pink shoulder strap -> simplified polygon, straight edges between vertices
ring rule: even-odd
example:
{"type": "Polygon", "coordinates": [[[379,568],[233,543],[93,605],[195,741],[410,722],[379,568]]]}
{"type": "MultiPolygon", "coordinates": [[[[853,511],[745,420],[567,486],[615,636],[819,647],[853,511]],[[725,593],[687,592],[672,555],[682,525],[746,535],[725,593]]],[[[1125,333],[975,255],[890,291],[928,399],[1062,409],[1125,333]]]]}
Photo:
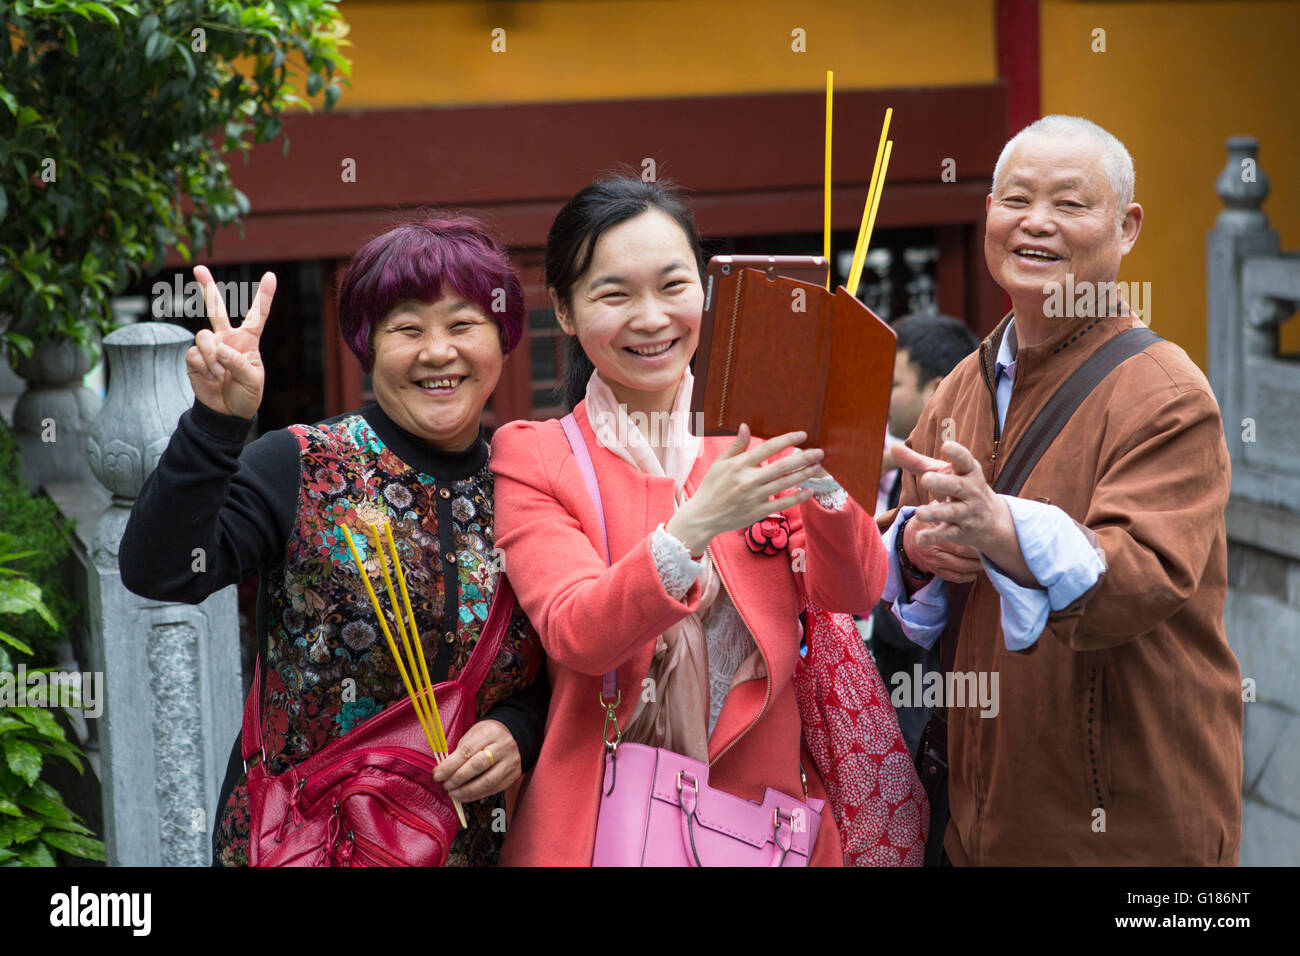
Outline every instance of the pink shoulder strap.
{"type": "MultiPolygon", "coordinates": [[[[570,413],[560,420],[567,439],[573,451],[577,464],[597,513],[606,555],[607,565],[612,564],[609,547],[607,529],[599,487],[588,448],[573,413],[570,413]]],[[[614,698],[617,688],[617,669],[608,672],[604,675],[602,693],[606,699],[614,698]]]]}
{"type": "Polygon", "coordinates": [[[600,492],[591,457],[574,415],[570,413],[560,420],[574,454],[579,469],[596,510],[599,521],[606,554],[607,564],[612,564],[609,548],[606,524],[600,492]]]}

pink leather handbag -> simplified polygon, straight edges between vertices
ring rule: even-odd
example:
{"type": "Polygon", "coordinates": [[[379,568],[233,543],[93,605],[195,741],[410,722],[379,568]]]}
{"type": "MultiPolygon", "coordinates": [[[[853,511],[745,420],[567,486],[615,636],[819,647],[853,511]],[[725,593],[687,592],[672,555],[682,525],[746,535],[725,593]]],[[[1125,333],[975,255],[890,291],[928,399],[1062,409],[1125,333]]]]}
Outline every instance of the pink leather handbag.
{"type": "MultiPolygon", "coordinates": [[[[708,786],[709,765],[662,748],[622,741],[615,711],[621,699],[616,670],[604,674],[600,703],[605,712],[605,767],[592,864],[598,866],[807,866],[821,825],[822,799],[800,800],[768,787],[760,804],[708,786]]],[[[560,420],[597,511],[609,564],[608,540],[600,494],[589,452],[572,413],[560,420]]]]}
{"type": "Polygon", "coordinates": [[[823,801],[814,799],[805,802],[768,787],[761,805],[708,786],[708,765],[665,749],[615,740],[607,743],[606,763],[592,865],[601,866],[807,866],[820,828],[823,801]]]}

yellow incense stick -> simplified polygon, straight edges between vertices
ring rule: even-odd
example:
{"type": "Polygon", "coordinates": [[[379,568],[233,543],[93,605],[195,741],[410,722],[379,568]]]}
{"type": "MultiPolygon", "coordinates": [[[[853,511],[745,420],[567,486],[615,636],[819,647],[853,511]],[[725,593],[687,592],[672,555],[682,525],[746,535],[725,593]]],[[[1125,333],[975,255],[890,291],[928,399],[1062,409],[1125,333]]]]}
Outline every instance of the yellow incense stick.
{"type": "MultiPolygon", "coordinates": [[[[382,629],[394,658],[397,663],[400,674],[409,696],[415,699],[415,693],[410,680],[402,663],[398,650],[364,566],[349,529],[343,524],[343,529],[348,545],[382,629]]],[[[417,708],[416,712],[431,749],[436,755],[437,749],[431,731],[417,708]]]]}
{"type": "MultiPolygon", "coordinates": [[[[389,575],[383,547],[378,530],[374,525],[370,526],[379,545],[381,567],[395,616],[398,620],[415,684],[420,686],[420,694],[428,694],[424,701],[425,711],[431,719],[431,728],[436,739],[435,756],[439,757],[439,762],[447,756],[449,748],[433,689],[404,578],[404,574],[389,523],[383,522],[385,536],[392,553],[392,563],[397,575],[403,599],[403,604],[409,624],[411,636],[419,653],[419,662],[423,672],[423,685],[407,636],[406,629],[400,627],[400,614],[389,575]]],[[[453,806],[462,826],[468,827],[461,801],[452,797],[453,806]]],[[[418,704],[418,698],[413,698],[413,704],[418,704]]]]}
{"type": "Polygon", "coordinates": [[[892,140],[886,143],[884,158],[879,182],[872,201],[872,205],[866,231],[862,256],[857,265],[856,270],[850,277],[850,288],[854,295],[865,263],[866,251],[874,226],[892,151],[892,140]]]}
{"type": "Polygon", "coordinates": [[[833,92],[833,71],[828,70],[826,76],[825,162],[824,203],[824,231],[823,254],[827,262],[827,290],[832,292],[832,284],[830,263],[831,251],[831,199],[832,167],[832,114],[833,92]]]}
{"type": "Polygon", "coordinates": [[[449,750],[436,699],[432,692],[432,683],[410,600],[401,563],[389,522],[383,525],[387,543],[392,555],[392,562],[396,572],[404,609],[408,619],[412,640],[418,653],[420,669],[425,687],[429,689],[428,708],[433,719],[435,733],[445,753],[449,750]]]}
{"type": "MultiPolygon", "coordinates": [[[[888,132],[892,116],[892,106],[886,112],[865,204],[850,271],[850,277],[861,274],[862,265],[866,255],[870,229],[868,224],[871,212],[879,186],[882,161],[886,147],[888,132]]],[[[856,296],[856,286],[849,284],[847,291],[856,296]]]]}

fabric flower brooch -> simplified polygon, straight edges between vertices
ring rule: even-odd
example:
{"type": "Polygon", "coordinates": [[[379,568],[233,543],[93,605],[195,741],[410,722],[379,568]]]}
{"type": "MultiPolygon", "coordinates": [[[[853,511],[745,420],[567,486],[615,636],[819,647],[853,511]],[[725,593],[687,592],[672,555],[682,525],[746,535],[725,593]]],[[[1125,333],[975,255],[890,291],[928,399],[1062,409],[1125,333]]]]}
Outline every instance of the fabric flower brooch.
{"type": "Polygon", "coordinates": [[[788,546],[790,531],[790,526],[786,518],[780,514],[772,514],[749,526],[745,533],[746,544],[753,553],[774,556],[788,546]]]}

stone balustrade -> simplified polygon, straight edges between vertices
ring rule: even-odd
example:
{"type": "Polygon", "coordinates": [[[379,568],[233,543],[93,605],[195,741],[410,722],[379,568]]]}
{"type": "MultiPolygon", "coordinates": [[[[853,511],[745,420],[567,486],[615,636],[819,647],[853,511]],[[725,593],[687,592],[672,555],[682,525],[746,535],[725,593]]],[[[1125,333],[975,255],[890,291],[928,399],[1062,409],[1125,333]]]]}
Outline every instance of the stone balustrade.
{"type": "Polygon", "coordinates": [[[1249,865],[1300,865],[1300,360],[1280,354],[1278,328],[1300,306],[1300,256],[1280,252],[1278,237],[1261,208],[1271,186],[1258,161],[1259,142],[1242,135],[1228,140],[1228,160],[1215,186],[1224,206],[1207,240],[1208,328],[1210,380],[1221,408],[1232,468],[1232,491],[1227,513],[1229,583],[1224,626],[1243,669],[1245,706],[1242,863],[1249,865]]]}

